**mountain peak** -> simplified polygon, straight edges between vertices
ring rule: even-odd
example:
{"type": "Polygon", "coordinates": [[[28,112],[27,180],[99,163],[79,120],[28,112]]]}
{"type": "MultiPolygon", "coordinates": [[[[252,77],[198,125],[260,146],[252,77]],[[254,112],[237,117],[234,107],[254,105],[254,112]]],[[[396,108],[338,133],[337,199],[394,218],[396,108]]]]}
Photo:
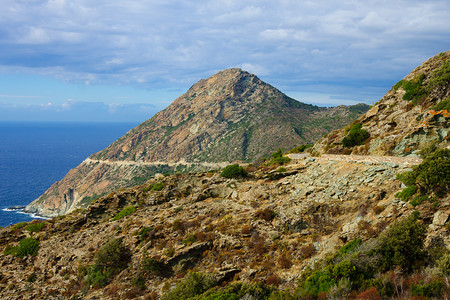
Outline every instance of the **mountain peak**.
{"type": "Polygon", "coordinates": [[[302,103],[290,98],[272,86],[262,81],[256,76],[238,68],[231,68],[217,73],[196,83],[184,94],[179,97],[165,109],[130,131],[107,148],[93,155],[51,188],[41,197],[27,207],[28,211],[37,211],[43,215],[55,215],[67,212],[89,203],[93,196],[108,193],[120,187],[135,185],[159,173],[217,168],[239,161],[255,161],[275,151],[279,148],[289,149],[302,144],[311,143],[330,130],[345,125],[367,109],[322,108],[302,103]]]}

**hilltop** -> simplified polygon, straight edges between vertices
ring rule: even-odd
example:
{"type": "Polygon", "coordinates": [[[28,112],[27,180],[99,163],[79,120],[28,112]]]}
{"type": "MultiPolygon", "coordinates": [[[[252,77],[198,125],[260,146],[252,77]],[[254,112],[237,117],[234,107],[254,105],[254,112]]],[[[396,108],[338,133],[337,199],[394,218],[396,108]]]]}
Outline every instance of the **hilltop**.
{"type": "Polygon", "coordinates": [[[340,128],[368,110],[368,106],[364,104],[326,108],[305,104],[292,99],[254,75],[237,68],[225,70],[198,82],[165,109],[133,129],[105,149],[92,155],[76,168],[72,170],[60,181],[51,186],[45,193],[26,207],[26,211],[46,216],[55,216],[70,212],[77,208],[86,208],[92,200],[120,188],[141,184],[158,173],[170,173],[217,169],[236,161],[253,162],[269,154],[278,148],[288,149],[303,144],[312,143],[331,130],[340,128]]]}

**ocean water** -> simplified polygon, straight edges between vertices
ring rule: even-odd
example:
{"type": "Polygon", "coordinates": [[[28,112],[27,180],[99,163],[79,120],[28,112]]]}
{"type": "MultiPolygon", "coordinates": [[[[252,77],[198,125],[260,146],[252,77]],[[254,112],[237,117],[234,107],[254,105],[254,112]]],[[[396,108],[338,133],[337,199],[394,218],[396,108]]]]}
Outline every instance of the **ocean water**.
{"type": "Polygon", "coordinates": [[[55,182],[63,178],[68,171],[75,167],[91,154],[103,149],[138,124],[132,123],[84,123],[0,122],[0,223],[2,227],[24,221],[29,221],[36,217],[16,211],[9,211],[8,208],[15,206],[24,206],[37,198],[55,182]]]}

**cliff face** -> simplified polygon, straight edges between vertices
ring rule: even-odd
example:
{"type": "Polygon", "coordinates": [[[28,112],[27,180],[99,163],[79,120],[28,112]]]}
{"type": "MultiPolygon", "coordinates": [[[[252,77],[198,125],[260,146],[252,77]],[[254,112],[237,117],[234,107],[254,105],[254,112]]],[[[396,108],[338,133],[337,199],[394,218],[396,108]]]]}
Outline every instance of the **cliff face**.
{"type": "Polygon", "coordinates": [[[365,105],[343,106],[331,108],[322,108],[302,103],[288,97],[275,88],[263,82],[254,75],[238,69],[227,69],[196,83],[184,94],[179,97],[167,108],[130,131],[107,148],[93,155],[55,184],[40,197],[26,207],[26,211],[48,216],[62,215],[79,207],[87,207],[92,200],[117,189],[143,183],[157,173],[164,173],[178,171],[216,169],[236,161],[252,162],[280,148],[288,149],[301,144],[311,143],[328,132],[350,122],[369,108],[365,105]]]}
{"type": "Polygon", "coordinates": [[[416,156],[420,150],[432,144],[442,147],[448,147],[450,134],[449,127],[450,114],[448,110],[450,98],[450,51],[435,56],[419,66],[398,83],[379,101],[368,111],[357,119],[353,124],[358,123],[362,124],[362,129],[367,131],[370,135],[363,145],[359,145],[352,147],[344,147],[342,141],[347,136],[350,126],[333,131],[319,141],[313,149],[316,154],[330,153],[375,155],[416,156]]]}

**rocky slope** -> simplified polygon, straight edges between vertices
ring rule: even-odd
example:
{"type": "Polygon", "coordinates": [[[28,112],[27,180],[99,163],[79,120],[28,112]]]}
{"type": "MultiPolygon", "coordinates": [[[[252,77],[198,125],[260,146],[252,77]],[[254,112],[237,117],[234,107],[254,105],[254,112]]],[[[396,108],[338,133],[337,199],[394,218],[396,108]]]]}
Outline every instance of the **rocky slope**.
{"type": "MultiPolygon", "coordinates": [[[[450,272],[450,203],[448,170],[450,156],[448,152],[431,163],[416,157],[394,157],[327,154],[316,157],[292,154],[293,160],[286,166],[265,165],[247,168],[249,174],[246,178],[226,179],[217,171],[159,176],[137,186],[120,189],[98,199],[85,209],[80,209],[45,222],[33,222],[0,229],[0,299],[161,299],[184,299],[188,292],[199,294],[208,289],[211,294],[196,299],[218,299],[217,293],[222,293],[221,299],[270,299],[297,299],[377,299],[386,298],[409,299],[447,299],[450,295],[448,279],[450,272]],[[423,168],[446,176],[429,180],[447,183],[445,193],[432,193],[433,197],[413,202],[400,200],[403,187],[396,175],[412,169],[417,163],[423,168]]],[[[438,113],[437,127],[427,119],[422,127],[430,141],[436,140],[441,147],[447,144],[441,137],[445,115],[438,113]]],[[[379,122],[374,125],[368,121],[362,125],[374,136],[376,127],[387,131],[383,138],[396,140],[401,132],[386,129],[389,118],[374,116],[379,122]]],[[[94,155],[88,163],[113,168],[135,165],[125,161],[103,163],[94,155]]],[[[408,135],[402,135],[412,154],[422,150],[426,143],[412,143],[408,135]]],[[[420,117],[426,110],[417,109],[421,103],[402,113],[416,123],[412,110],[420,117]]],[[[328,145],[324,141],[314,146],[313,154],[323,150],[328,145]]],[[[443,84],[437,93],[447,93],[448,85],[443,84]]],[[[449,57],[447,53],[431,60],[433,67],[441,57],[449,57]]],[[[361,152],[364,146],[354,146],[350,151],[361,152]]],[[[336,140],[331,147],[343,150],[336,140]]],[[[381,108],[386,97],[379,102],[381,108]]],[[[369,118],[367,114],[358,121],[369,118]]]]}
{"type": "MultiPolygon", "coordinates": [[[[40,241],[40,248],[36,256],[23,258],[0,255],[0,298],[5,299],[34,299],[38,298],[57,299],[76,297],[87,299],[132,299],[136,298],[155,299],[169,290],[190,270],[211,274],[220,282],[270,282],[274,279],[280,289],[294,289],[304,269],[354,238],[368,239],[377,235],[392,223],[416,210],[409,203],[397,199],[394,194],[401,189],[401,183],[395,179],[397,173],[407,170],[411,161],[394,160],[373,162],[339,161],[326,157],[295,160],[282,172],[266,168],[251,170],[250,177],[240,180],[223,178],[217,173],[180,174],[151,180],[144,185],[117,191],[96,201],[88,208],[45,222],[44,228],[36,233],[10,226],[0,231],[0,249],[14,245],[27,236],[40,241]],[[120,238],[129,255],[127,266],[104,287],[89,286],[86,280],[86,270],[96,262],[96,257],[105,243],[114,238],[120,238]],[[112,218],[130,204],[137,209],[119,220],[112,218]],[[158,269],[149,268],[148,261],[158,262],[158,269]],[[159,182],[161,190],[154,187],[159,182]]],[[[450,200],[447,195],[437,207],[429,203],[418,207],[423,218],[428,224],[427,241],[439,236],[447,246],[450,238],[446,225],[450,212],[450,200]]]]}
{"type": "Polygon", "coordinates": [[[46,216],[54,216],[64,214],[80,207],[86,207],[94,199],[122,187],[127,187],[142,183],[157,173],[165,173],[177,171],[216,169],[235,161],[254,161],[274,151],[279,147],[287,149],[302,144],[311,143],[331,130],[343,126],[367,110],[367,105],[343,106],[325,108],[304,104],[288,97],[273,87],[263,82],[255,76],[239,69],[227,69],[195,84],[168,107],[132,130],[105,149],[93,155],[51,187],[40,197],[26,207],[26,211],[46,216]]]}
{"type": "Polygon", "coordinates": [[[449,127],[450,114],[448,110],[450,98],[450,50],[431,58],[415,69],[396,85],[379,101],[367,112],[358,118],[354,123],[362,124],[362,129],[367,131],[371,135],[363,144],[352,147],[344,147],[342,141],[347,136],[350,126],[333,131],[319,141],[313,149],[315,154],[329,153],[379,155],[410,156],[417,156],[420,150],[432,144],[436,144],[442,147],[448,147],[450,134],[449,127]]]}

